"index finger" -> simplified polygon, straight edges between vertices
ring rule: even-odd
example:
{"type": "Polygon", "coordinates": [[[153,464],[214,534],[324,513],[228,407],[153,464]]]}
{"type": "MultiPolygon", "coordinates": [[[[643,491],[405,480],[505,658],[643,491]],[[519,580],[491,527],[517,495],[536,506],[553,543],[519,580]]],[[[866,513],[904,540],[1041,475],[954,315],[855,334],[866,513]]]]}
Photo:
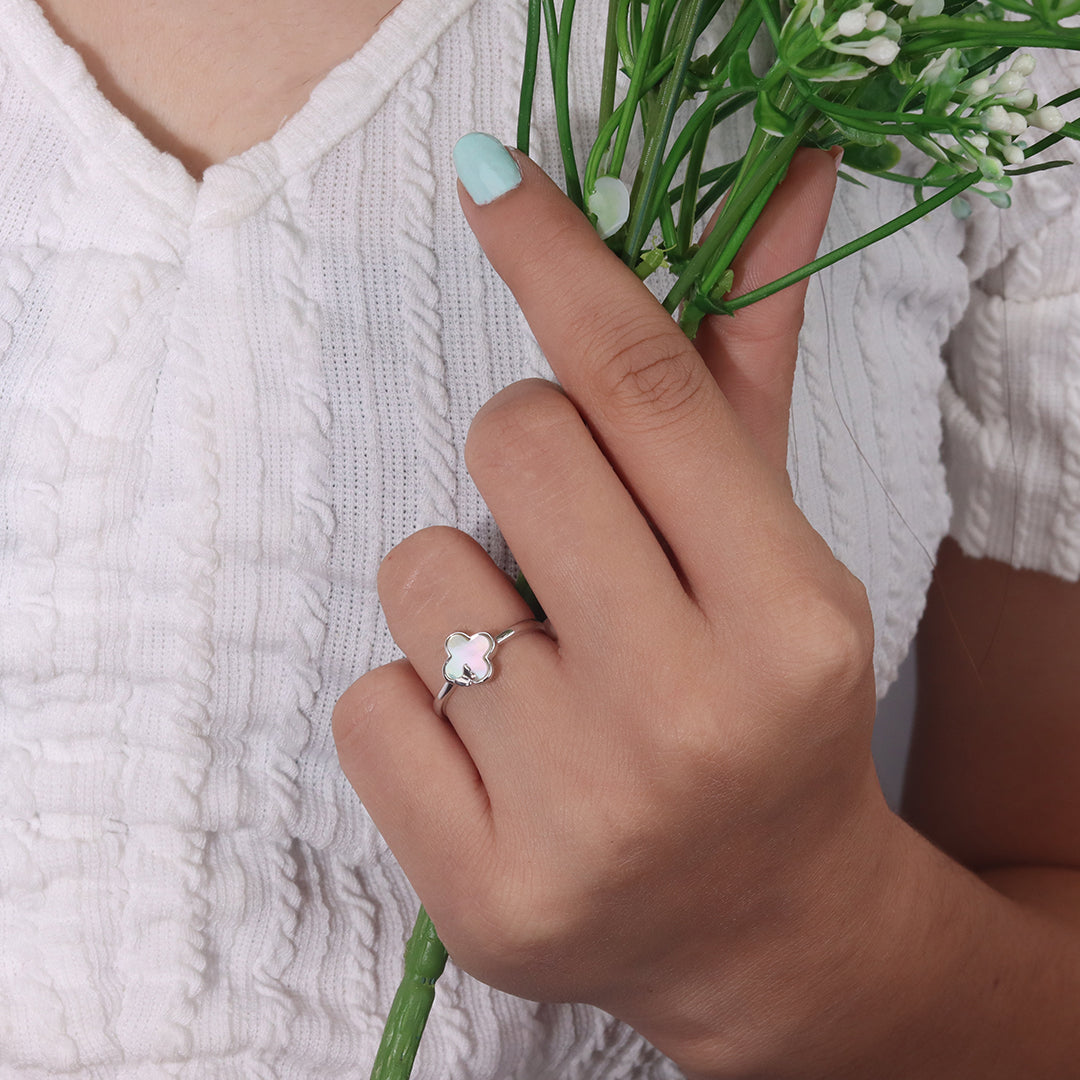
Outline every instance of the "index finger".
{"type": "MultiPolygon", "coordinates": [[[[702,601],[718,592],[727,596],[769,539],[790,532],[793,509],[783,477],[763,459],[688,339],[639,278],[600,240],[590,223],[534,163],[485,136],[473,149],[495,161],[500,153],[516,163],[521,181],[505,191],[514,176],[504,164],[501,193],[484,204],[471,199],[467,185],[461,200],[466,217],[494,267],[513,292],[551,366],[640,507],[665,538],[691,592],[702,601]]],[[[474,180],[471,162],[454,151],[463,184],[474,180]]]]}

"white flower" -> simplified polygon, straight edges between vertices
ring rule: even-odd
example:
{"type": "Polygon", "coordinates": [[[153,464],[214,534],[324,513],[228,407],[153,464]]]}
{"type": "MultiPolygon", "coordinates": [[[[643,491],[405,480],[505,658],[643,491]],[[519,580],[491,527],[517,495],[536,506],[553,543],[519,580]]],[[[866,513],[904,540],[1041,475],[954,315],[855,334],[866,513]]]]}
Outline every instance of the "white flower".
{"type": "Polygon", "coordinates": [[[982,119],[985,130],[989,132],[1010,130],[1011,124],[1008,113],[1003,106],[995,105],[986,109],[982,114],[982,119]]]}
{"type": "Polygon", "coordinates": [[[884,29],[888,20],[887,16],[884,12],[877,10],[873,10],[866,15],[866,29],[875,33],[884,29]]]}
{"type": "Polygon", "coordinates": [[[944,0],[915,0],[911,7],[911,13],[910,17],[914,19],[939,15],[944,11],[944,0]]]}
{"type": "Polygon", "coordinates": [[[972,82],[968,88],[968,92],[972,97],[979,98],[985,95],[989,92],[990,86],[989,81],[984,78],[978,78],[972,82]]]}
{"type": "Polygon", "coordinates": [[[1005,161],[1011,165],[1018,165],[1024,162],[1025,158],[1025,154],[1021,148],[1013,144],[1007,144],[1002,149],[1002,155],[1005,161]]]}

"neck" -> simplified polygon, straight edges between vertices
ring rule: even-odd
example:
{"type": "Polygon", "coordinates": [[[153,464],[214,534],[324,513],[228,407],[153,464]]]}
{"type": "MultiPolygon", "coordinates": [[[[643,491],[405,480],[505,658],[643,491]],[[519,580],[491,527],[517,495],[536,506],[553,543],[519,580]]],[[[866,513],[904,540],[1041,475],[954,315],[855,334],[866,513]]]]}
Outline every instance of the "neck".
{"type": "Polygon", "coordinates": [[[178,158],[197,178],[210,165],[268,138],[307,101],[312,89],[329,71],[362,47],[397,0],[95,0],[39,0],[58,36],[78,50],[102,93],[158,147],[178,158]]]}

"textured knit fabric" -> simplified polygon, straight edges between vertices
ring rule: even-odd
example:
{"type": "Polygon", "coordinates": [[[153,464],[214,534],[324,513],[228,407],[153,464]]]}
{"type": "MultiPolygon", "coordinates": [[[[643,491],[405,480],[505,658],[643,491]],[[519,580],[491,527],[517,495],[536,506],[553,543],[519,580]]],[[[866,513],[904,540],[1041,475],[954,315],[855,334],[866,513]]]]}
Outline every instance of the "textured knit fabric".
{"type": "MultiPolygon", "coordinates": [[[[367,1076],[417,899],[339,770],[329,729],[333,702],[356,676],[396,655],[376,603],[375,570],[387,549],[420,526],[450,522],[478,537],[508,569],[510,559],[461,462],[469,418],[499,386],[547,370],[511,298],[486,264],[460,213],[448,151],[458,135],[473,128],[512,137],[525,11],[512,0],[404,0],[360,52],[329,75],[274,138],[194,179],[109,106],[30,0],[0,0],[0,657],[0,1080],[54,1078],[331,1078],[367,1076]]],[[[888,686],[915,630],[934,552],[950,517],[941,449],[942,349],[949,337],[955,384],[943,390],[956,483],[956,531],[968,548],[1074,576],[1080,568],[1080,438],[1077,273],[1064,241],[1076,227],[1065,180],[1040,174],[1010,213],[980,213],[967,231],[946,211],[824,276],[812,286],[794,402],[790,468],[805,513],[867,586],[876,622],[878,687],[888,686]]],[[[420,1080],[662,1080],[678,1072],[631,1031],[592,1008],[529,1004],[489,990],[450,967],[414,1074],[420,1080]]],[[[902,187],[842,188],[830,228],[830,246],[878,224],[908,205],[902,187]]],[[[550,110],[536,119],[536,157],[555,168],[550,110]]],[[[582,34],[599,41],[602,4],[579,4],[582,34]]],[[[585,60],[574,78],[595,83],[585,60]]]]}

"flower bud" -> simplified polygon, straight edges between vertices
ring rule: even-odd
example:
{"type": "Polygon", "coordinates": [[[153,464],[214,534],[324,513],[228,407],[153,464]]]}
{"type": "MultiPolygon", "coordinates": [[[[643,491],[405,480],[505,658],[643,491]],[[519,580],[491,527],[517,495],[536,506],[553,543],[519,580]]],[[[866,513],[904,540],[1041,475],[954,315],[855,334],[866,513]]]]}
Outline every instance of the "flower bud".
{"type": "Polygon", "coordinates": [[[1012,94],[1018,91],[1024,86],[1024,80],[1022,76],[1014,70],[1009,70],[1001,75],[995,82],[993,86],[994,91],[999,94],[1012,94]]]}
{"type": "Polygon", "coordinates": [[[989,132],[1000,131],[1009,131],[1011,125],[1008,112],[1001,105],[995,105],[986,109],[981,116],[985,130],[989,132]]]}
{"type": "Polygon", "coordinates": [[[969,94],[974,97],[981,97],[988,93],[990,88],[989,80],[982,78],[978,78],[971,83],[968,89],[969,94]]]}
{"type": "Polygon", "coordinates": [[[849,10],[842,13],[837,20],[836,25],[837,32],[842,36],[849,37],[862,33],[867,26],[867,17],[859,11],[849,10]]]}
{"type": "Polygon", "coordinates": [[[875,33],[885,28],[888,19],[883,11],[873,10],[866,15],[866,29],[875,33]]]}
{"type": "Polygon", "coordinates": [[[978,168],[981,174],[987,179],[992,181],[1000,179],[1004,175],[1003,166],[1000,160],[994,157],[987,155],[983,155],[978,158],[976,162],[978,168]]]}
{"type": "Polygon", "coordinates": [[[1011,65],[1010,70],[1014,71],[1023,77],[1030,76],[1034,71],[1036,67],[1036,59],[1030,54],[1023,53],[1017,56],[1013,61],[1011,65]]]}
{"type": "Polygon", "coordinates": [[[872,63],[883,66],[891,64],[900,51],[899,45],[883,36],[878,36],[870,39],[864,54],[872,63]]]}
{"type": "Polygon", "coordinates": [[[1019,165],[1023,163],[1025,159],[1025,154],[1021,148],[1013,144],[1007,144],[1002,149],[1002,155],[1005,161],[1011,165],[1019,165]]]}
{"type": "Polygon", "coordinates": [[[954,216],[959,220],[965,220],[971,216],[972,212],[972,207],[969,201],[961,196],[956,196],[951,203],[951,208],[954,216]]]}
{"type": "Polygon", "coordinates": [[[1064,124],[1064,118],[1057,107],[1049,105],[1032,112],[1026,119],[1029,124],[1052,133],[1060,130],[1064,124]]]}

